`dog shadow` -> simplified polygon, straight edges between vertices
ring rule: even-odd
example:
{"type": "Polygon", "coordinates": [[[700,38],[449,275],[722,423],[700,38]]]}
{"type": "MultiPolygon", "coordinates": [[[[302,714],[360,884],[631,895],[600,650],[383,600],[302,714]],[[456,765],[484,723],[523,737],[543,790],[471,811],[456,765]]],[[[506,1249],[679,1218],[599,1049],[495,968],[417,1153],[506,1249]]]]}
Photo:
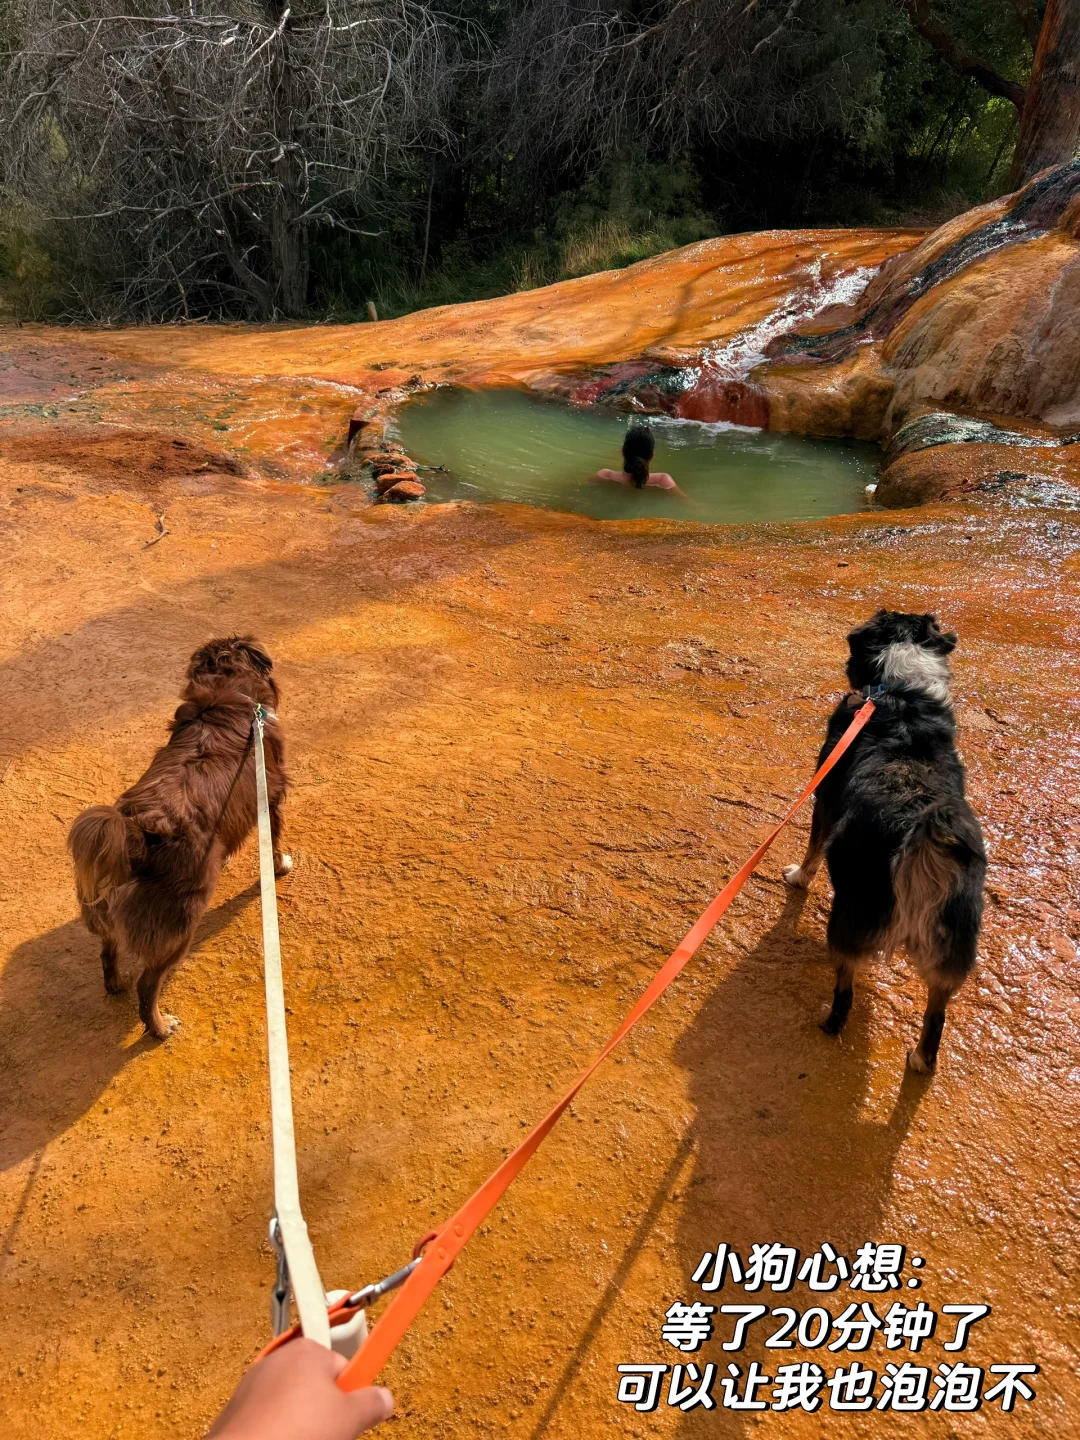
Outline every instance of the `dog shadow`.
{"type": "MultiPolygon", "coordinates": [[[[114,996],[105,994],[99,957],[100,943],[77,918],[17,946],[0,974],[0,1073],[5,1077],[0,1099],[0,1171],[8,1170],[40,1151],[87,1112],[127,1064],[159,1044],[141,1031],[132,993],[114,996]]],[[[258,895],[257,883],[204,914],[189,954],[189,960],[239,915],[258,895]]]]}
{"type": "MultiPolygon", "coordinates": [[[[781,915],[756,946],[713,991],[676,1049],[676,1058],[689,1074],[689,1093],[697,1115],[693,1125],[695,1160],[684,1190],[678,1238],[683,1274],[681,1293],[666,1298],[720,1304],[760,1303],[806,1309],[819,1304],[837,1313],[859,1292],[813,1293],[797,1282],[791,1292],[750,1294],[726,1278],[722,1291],[706,1296],[690,1280],[704,1254],[725,1241],[745,1260],[753,1244],[778,1242],[810,1255],[827,1242],[850,1260],[865,1241],[898,1241],[903,1237],[879,1232],[892,1188],[896,1160],[928,1086],[899,1062],[890,1098],[879,1104],[873,1093],[869,1027],[873,996],[858,987],[851,1017],[840,1039],[824,1035],[817,1022],[830,1001],[835,977],[821,931],[802,933],[798,925],[807,895],[789,891],[781,915]]],[[[753,1359],[770,1375],[778,1364],[822,1355],[765,1349],[763,1342],[780,1323],[764,1321],[751,1328],[745,1348],[735,1355],[719,1348],[731,1333],[731,1319],[717,1315],[716,1335],[695,1360],[716,1362],[720,1376],[733,1361],[745,1375],[753,1359]]],[[[717,1409],[707,1414],[700,1408],[683,1417],[679,1434],[740,1436],[757,1427],[755,1414],[719,1408],[720,1384],[714,1386],[717,1409]]]]}
{"type": "MultiPolygon", "coordinates": [[[[676,1300],[714,1304],[823,1305],[837,1313],[851,1297],[846,1290],[814,1297],[800,1284],[789,1294],[748,1295],[728,1278],[720,1294],[703,1294],[690,1279],[704,1254],[725,1241],[745,1259],[754,1243],[778,1242],[811,1254],[827,1241],[848,1258],[867,1240],[886,1241],[900,1237],[879,1234],[897,1154],[914,1120],[927,1081],[903,1070],[886,1120],[867,1112],[870,997],[857,991],[853,1013],[841,1040],[824,1036],[816,1023],[832,992],[833,970],[822,938],[798,932],[806,892],[787,892],[782,914],[754,948],[717,984],[676,1046],[673,1059],[688,1072],[688,1093],[696,1114],[658,1185],[557,1383],[530,1440],[542,1440],[552,1429],[563,1399],[573,1389],[600,1332],[666,1204],[679,1203],[678,1246],[682,1276],[676,1292],[656,1297],[654,1353],[621,1357],[626,1360],[715,1362],[720,1376],[732,1360],[745,1372],[753,1359],[769,1374],[797,1353],[764,1349],[763,1341],[779,1323],[756,1325],[744,1350],[735,1355],[720,1349],[732,1322],[719,1314],[714,1339],[692,1357],[680,1355],[663,1343],[659,1332],[667,1307],[676,1300]]],[[[680,1434],[740,1436],[752,1429],[756,1418],[721,1408],[719,1380],[713,1387],[716,1409],[694,1411],[681,1418],[680,1434]]]]}

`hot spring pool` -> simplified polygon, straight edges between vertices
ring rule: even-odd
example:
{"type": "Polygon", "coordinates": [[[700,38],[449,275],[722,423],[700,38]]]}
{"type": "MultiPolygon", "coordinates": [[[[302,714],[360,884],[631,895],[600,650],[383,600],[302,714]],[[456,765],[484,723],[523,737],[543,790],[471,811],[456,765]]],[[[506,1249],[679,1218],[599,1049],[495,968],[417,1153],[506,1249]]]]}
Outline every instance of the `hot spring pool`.
{"type": "Polygon", "coordinates": [[[620,447],[626,428],[636,417],[599,409],[580,409],[511,389],[475,391],[443,389],[410,400],[397,414],[397,433],[408,454],[423,467],[420,474],[430,501],[509,501],[579,513],[598,519],[665,517],[716,523],[768,520],[801,520],[865,510],[870,505],[864,487],[876,480],[880,453],[871,443],[820,439],[647,417],[657,439],[653,470],[667,470],[689,497],[684,500],[653,488],[640,491],[617,485],[589,483],[588,477],[602,467],[621,469],[620,447]]]}

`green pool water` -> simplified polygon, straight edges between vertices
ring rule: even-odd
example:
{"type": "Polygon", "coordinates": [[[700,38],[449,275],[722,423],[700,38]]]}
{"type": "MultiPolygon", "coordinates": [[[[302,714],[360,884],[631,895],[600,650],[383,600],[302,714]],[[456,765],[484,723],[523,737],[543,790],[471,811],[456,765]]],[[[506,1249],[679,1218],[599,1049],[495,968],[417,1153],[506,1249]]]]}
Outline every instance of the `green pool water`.
{"type": "Polygon", "coordinates": [[[597,408],[576,408],[513,390],[474,391],[443,389],[410,400],[397,414],[396,431],[408,454],[421,465],[445,469],[420,469],[429,501],[511,501],[584,514],[599,519],[662,517],[717,523],[766,520],[803,520],[867,509],[866,485],[876,481],[880,454],[876,447],[862,442],[815,439],[732,427],[650,418],[657,443],[652,469],[669,472],[687,495],[686,500],[652,488],[640,491],[613,484],[589,483],[588,477],[603,467],[621,469],[620,447],[627,427],[636,418],[597,408]]]}

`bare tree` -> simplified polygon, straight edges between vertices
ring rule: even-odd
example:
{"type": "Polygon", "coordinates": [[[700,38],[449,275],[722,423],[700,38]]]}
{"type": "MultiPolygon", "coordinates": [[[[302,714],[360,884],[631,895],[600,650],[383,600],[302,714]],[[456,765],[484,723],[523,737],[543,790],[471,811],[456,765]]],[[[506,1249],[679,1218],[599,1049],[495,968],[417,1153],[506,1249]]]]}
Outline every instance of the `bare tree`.
{"type": "Polygon", "coordinates": [[[540,161],[557,152],[583,158],[610,151],[634,136],[664,137],[673,149],[722,138],[743,140],[793,138],[829,128],[857,127],[867,118],[881,8],[873,3],[857,6],[826,0],[663,0],[643,12],[639,6],[599,8],[595,0],[523,0],[512,20],[491,75],[488,100],[503,117],[499,142],[517,157],[540,161]]]}
{"type": "Polygon", "coordinates": [[[19,46],[9,58],[0,110],[5,185],[64,224],[68,241],[92,249],[99,265],[116,273],[124,313],[241,313],[262,318],[303,312],[309,283],[309,235],[314,225],[356,229],[392,168],[407,163],[412,151],[444,143],[439,99],[452,77],[462,28],[411,0],[19,0],[19,46]]]}

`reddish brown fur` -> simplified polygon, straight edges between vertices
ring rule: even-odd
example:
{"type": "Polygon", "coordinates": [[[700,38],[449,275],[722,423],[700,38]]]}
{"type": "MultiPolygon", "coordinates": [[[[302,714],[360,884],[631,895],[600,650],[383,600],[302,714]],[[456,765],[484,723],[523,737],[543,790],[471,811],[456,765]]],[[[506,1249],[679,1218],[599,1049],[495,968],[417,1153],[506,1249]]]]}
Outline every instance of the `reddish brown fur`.
{"type": "MultiPolygon", "coordinates": [[[[125,969],[136,974],[140,1015],[150,1035],[165,1039],[178,1022],[159,1011],[159,993],[166,974],[184,958],[226,858],[240,847],[256,823],[256,783],[251,731],[254,701],[275,710],[279,697],[270,657],[252,637],[231,637],[210,641],[192,656],[182,700],[171,723],[169,742],[158,750],[144,776],[111,806],[92,806],[74,821],[67,841],[75,864],[77,892],[86,926],[102,940],[101,958],[107,991],[119,993],[125,969]]],[[[290,865],[281,851],[282,809],[287,786],[281,725],[273,718],[264,726],[267,781],[275,866],[279,873],[290,865]]]]}

